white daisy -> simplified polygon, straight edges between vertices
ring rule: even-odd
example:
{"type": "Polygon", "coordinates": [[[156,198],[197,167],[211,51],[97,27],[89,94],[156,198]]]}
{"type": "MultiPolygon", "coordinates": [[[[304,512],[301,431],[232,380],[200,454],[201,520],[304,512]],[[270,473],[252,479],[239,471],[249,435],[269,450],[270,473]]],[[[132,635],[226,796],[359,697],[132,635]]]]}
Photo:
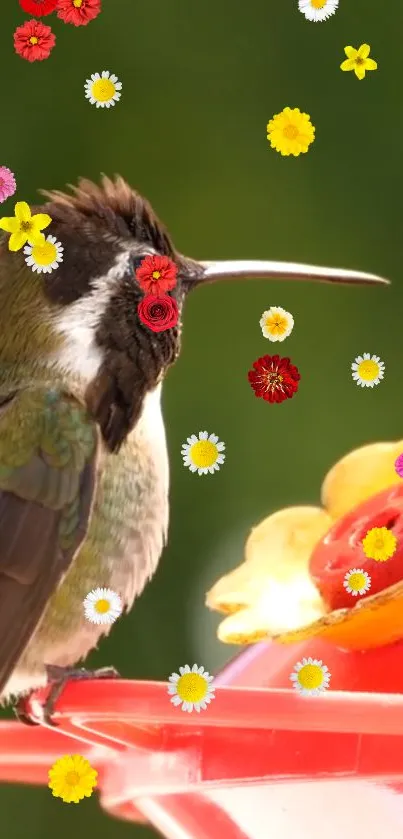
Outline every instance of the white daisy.
{"type": "Polygon", "coordinates": [[[347,592],[352,594],[354,596],[363,595],[370,589],[371,583],[371,579],[368,573],[362,569],[353,568],[345,574],[343,585],[347,592]]]}
{"type": "Polygon", "coordinates": [[[87,79],[84,86],[85,90],[85,95],[89,100],[91,104],[95,104],[97,108],[102,107],[108,108],[114,105],[121,97],[122,84],[116,75],[112,74],[108,71],[102,71],[101,75],[97,73],[92,74],[90,79],[87,79]]]}
{"type": "Polygon", "coordinates": [[[307,20],[315,22],[320,22],[325,20],[335,13],[339,4],[339,0],[299,0],[298,5],[299,10],[303,13],[307,20]]]}
{"type": "Polygon", "coordinates": [[[294,324],[294,317],[282,307],[272,307],[263,313],[259,322],[261,327],[263,336],[273,342],[279,341],[280,342],[284,341],[292,332],[294,324]]]}
{"type": "Polygon", "coordinates": [[[88,593],[83,602],[85,617],[91,622],[95,624],[112,624],[120,615],[122,611],[122,602],[120,596],[115,592],[108,588],[98,588],[88,593]]]}
{"type": "Polygon", "coordinates": [[[293,687],[302,695],[318,695],[323,692],[328,688],[331,675],[326,665],[323,665],[322,661],[309,657],[303,659],[295,665],[294,669],[289,678],[293,683],[293,687]]]}
{"type": "Polygon", "coordinates": [[[42,245],[26,245],[23,250],[26,264],[31,268],[33,272],[44,273],[49,273],[58,268],[59,263],[63,262],[63,255],[64,249],[60,242],[56,241],[56,237],[48,235],[42,245]]]}
{"type": "Polygon", "coordinates": [[[225,450],[225,444],[219,441],[218,435],[210,434],[206,431],[200,431],[198,437],[194,434],[187,438],[187,443],[182,445],[181,454],[183,458],[184,465],[188,467],[191,472],[198,472],[199,475],[210,473],[212,474],[219,469],[224,462],[225,458],[225,454],[221,453],[225,450]]]}
{"type": "Polygon", "coordinates": [[[183,711],[191,712],[195,709],[198,713],[202,709],[206,709],[208,703],[215,698],[215,694],[211,684],[213,677],[203,667],[199,667],[195,663],[191,669],[188,664],[179,668],[179,674],[173,672],[169,678],[168,694],[172,695],[171,702],[176,706],[181,706],[183,711]]]}
{"type": "Polygon", "coordinates": [[[353,378],[360,387],[373,387],[379,384],[384,377],[385,365],[380,359],[380,357],[369,353],[365,353],[361,356],[357,356],[351,366],[353,378]]]}

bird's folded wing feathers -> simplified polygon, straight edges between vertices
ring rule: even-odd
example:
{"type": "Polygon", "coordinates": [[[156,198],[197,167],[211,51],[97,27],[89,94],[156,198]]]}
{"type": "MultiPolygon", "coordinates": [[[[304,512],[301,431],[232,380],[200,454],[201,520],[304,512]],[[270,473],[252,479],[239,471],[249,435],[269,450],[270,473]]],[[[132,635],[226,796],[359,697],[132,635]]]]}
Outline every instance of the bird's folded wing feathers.
{"type": "Polygon", "coordinates": [[[96,464],[98,445],[97,429],[82,406],[70,395],[41,388],[31,388],[13,394],[0,402],[0,696],[2,690],[41,619],[49,599],[60,583],[87,533],[96,481],[96,464]]]}

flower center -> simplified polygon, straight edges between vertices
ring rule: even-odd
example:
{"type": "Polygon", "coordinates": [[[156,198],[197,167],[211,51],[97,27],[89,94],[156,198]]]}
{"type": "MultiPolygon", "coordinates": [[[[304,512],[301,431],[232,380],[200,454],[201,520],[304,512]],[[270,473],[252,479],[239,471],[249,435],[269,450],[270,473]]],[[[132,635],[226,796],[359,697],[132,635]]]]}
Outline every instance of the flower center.
{"type": "Polygon", "coordinates": [[[36,45],[38,42],[38,38],[35,36],[31,36],[29,40],[30,44],[32,45],[36,45]]]}
{"type": "Polygon", "coordinates": [[[348,583],[351,589],[355,591],[359,591],[366,587],[366,579],[363,573],[356,573],[349,576],[348,583]]]}
{"type": "Polygon", "coordinates": [[[159,279],[161,275],[160,271],[157,270],[152,273],[152,278],[156,280],[158,280],[159,279]]]}
{"type": "Polygon", "coordinates": [[[182,701],[197,702],[201,701],[205,696],[207,692],[207,688],[206,679],[199,674],[195,673],[187,673],[180,677],[177,683],[177,692],[182,701]]]}
{"type": "Polygon", "coordinates": [[[199,468],[212,466],[215,462],[217,458],[217,448],[215,444],[207,440],[202,440],[193,444],[191,451],[191,456],[194,463],[199,468]]]}
{"type": "Polygon", "coordinates": [[[29,221],[24,221],[26,222],[21,222],[20,228],[21,226],[21,231],[25,232],[29,232],[31,229],[31,222],[29,221]]]}
{"type": "Polygon", "coordinates": [[[326,4],[327,0],[311,0],[311,4],[314,9],[322,9],[326,4]]]}
{"type": "Polygon", "coordinates": [[[288,139],[292,140],[297,138],[299,132],[297,127],[293,124],[289,124],[284,127],[283,131],[283,135],[288,139]]]}
{"type": "Polygon", "coordinates": [[[76,8],[80,8],[82,5],[83,0],[73,0],[73,4],[76,8]]]}
{"type": "Polygon", "coordinates": [[[39,265],[46,266],[52,263],[56,259],[57,255],[56,246],[50,242],[46,242],[42,245],[33,246],[32,255],[35,261],[39,265]]]}
{"type": "Polygon", "coordinates": [[[355,59],[357,65],[363,65],[364,63],[364,59],[361,57],[357,57],[356,60],[355,59]]]}
{"type": "Polygon", "coordinates": [[[113,98],[115,92],[115,88],[112,82],[108,79],[104,78],[105,79],[100,79],[94,82],[92,89],[93,96],[97,101],[105,102],[113,98]]]}
{"type": "Polygon", "coordinates": [[[371,359],[363,362],[359,365],[359,374],[362,379],[367,381],[371,381],[376,378],[379,372],[379,368],[377,363],[371,359]]]}
{"type": "Polygon", "coordinates": [[[80,777],[76,771],[71,771],[67,772],[65,777],[65,781],[68,786],[75,786],[79,784],[80,782],[80,777]]]}
{"type": "Polygon", "coordinates": [[[96,602],[95,606],[95,610],[99,613],[104,614],[108,612],[110,608],[110,603],[108,600],[104,599],[100,599],[96,602]]]}
{"type": "Polygon", "coordinates": [[[269,317],[266,322],[266,328],[270,331],[281,334],[285,331],[286,327],[286,322],[285,318],[281,318],[280,316],[276,316],[275,318],[269,317]]]}
{"type": "Polygon", "coordinates": [[[310,689],[314,689],[320,687],[323,681],[323,675],[320,667],[316,665],[307,664],[302,667],[298,674],[298,680],[300,684],[303,688],[310,689]]]}

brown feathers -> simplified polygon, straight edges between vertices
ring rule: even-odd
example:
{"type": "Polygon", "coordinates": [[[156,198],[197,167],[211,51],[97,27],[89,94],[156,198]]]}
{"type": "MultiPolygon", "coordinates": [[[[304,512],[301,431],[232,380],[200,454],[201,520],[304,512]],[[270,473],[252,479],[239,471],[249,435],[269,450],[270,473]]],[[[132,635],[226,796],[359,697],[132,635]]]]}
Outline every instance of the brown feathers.
{"type": "Polygon", "coordinates": [[[104,175],[99,186],[87,179],[80,179],[77,187],[70,185],[71,195],[58,190],[40,192],[52,202],[48,210],[52,218],[62,219],[64,214],[71,221],[73,216],[91,218],[95,223],[99,222],[111,232],[120,237],[132,237],[140,243],[148,244],[160,253],[175,259],[175,249],[165,228],[156,215],[149,202],[127,184],[121,176],[116,176],[113,181],[104,175]]]}

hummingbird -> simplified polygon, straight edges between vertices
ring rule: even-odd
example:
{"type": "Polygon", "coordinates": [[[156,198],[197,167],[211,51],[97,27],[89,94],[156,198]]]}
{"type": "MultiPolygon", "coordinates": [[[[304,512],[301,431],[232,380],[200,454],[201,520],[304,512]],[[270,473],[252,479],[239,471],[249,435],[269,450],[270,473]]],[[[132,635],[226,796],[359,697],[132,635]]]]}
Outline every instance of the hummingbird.
{"type": "Polygon", "coordinates": [[[52,681],[59,686],[76,672],[75,668],[110,630],[110,624],[93,624],[84,617],[83,600],[93,588],[108,587],[119,595],[127,612],[154,574],[167,539],[169,474],[165,429],[161,409],[161,387],[167,371],[177,360],[181,347],[181,315],[186,296],[196,288],[220,280],[250,278],[282,279],[370,285],[389,282],[375,275],[346,270],[260,260],[230,261],[197,261],[179,252],[148,201],[117,175],[113,179],[103,176],[99,186],[84,178],[68,191],[41,191],[46,202],[31,212],[47,213],[52,219],[49,230],[64,247],[64,259],[52,273],[34,273],[27,265],[22,252],[10,253],[5,235],[0,241],[0,703],[15,702],[52,681]],[[177,267],[177,284],[169,293],[175,300],[180,314],[177,326],[155,333],[139,319],[137,309],[143,293],[136,279],[136,270],[146,256],[166,255],[177,267]]]}

